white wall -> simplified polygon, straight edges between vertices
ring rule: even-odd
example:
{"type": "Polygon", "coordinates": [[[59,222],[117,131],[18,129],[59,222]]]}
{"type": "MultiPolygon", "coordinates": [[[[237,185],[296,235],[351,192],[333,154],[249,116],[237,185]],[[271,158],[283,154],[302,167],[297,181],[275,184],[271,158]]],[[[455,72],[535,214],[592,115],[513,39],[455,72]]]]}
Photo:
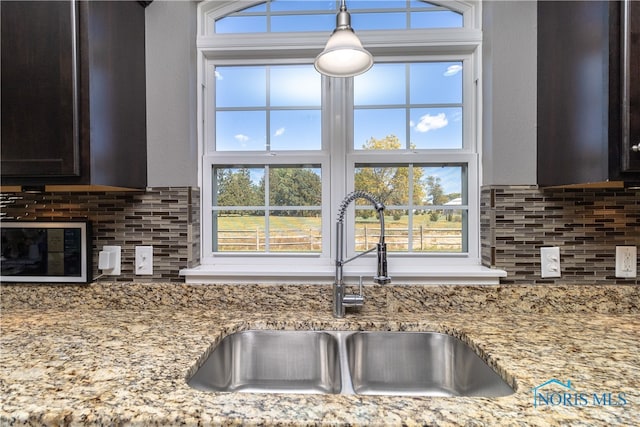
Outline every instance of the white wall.
{"type": "Polygon", "coordinates": [[[483,185],[519,185],[536,184],[536,148],[537,52],[537,1],[489,1],[483,2],[483,185]]]}
{"type": "MultiPolygon", "coordinates": [[[[536,1],[488,1],[483,2],[483,29],[484,33],[483,66],[483,185],[524,185],[536,183],[536,78],[537,20],[536,1]]],[[[196,83],[196,2],[156,0],[146,8],[148,173],[148,186],[197,186],[196,83]]]]}
{"type": "Polygon", "coordinates": [[[145,12],[146,28],[147,108],[148,187],[189,186],[198,186],[197,177],[197,168],[196,87],[197,83],[196,66],[196,13],[197,1],[160,1],[156,0],[147,7],[145,12]]]}

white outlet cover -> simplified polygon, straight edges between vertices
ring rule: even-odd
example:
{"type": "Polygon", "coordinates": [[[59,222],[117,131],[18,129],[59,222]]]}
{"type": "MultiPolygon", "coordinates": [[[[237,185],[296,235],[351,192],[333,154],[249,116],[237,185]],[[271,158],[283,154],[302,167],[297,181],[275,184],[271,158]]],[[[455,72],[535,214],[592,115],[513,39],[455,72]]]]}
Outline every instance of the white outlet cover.
{"type": "Polygon", "coordinates": [[[121,246],[103,246],[103,251],[113,253],[108,257],[114,256],[113,268],[103,270],[103,274],[113,276],[117,276],[121,274],[121,246]]]}
{"type": "Polygon", "coordinates": [[[153,275],[153,246],[135,246],[135,275],[153,275]]]}
{"type": "Polygon", "coordinates": [[[616,246],[615,271],[615,276],[618,278],[633,278],[637,277],[637,247],[633,246],[616,246]]]}
{"type": "Polygon", "coordinates": [[[554,278],[561,277],[560,256],[560,247],[540,247],[541,259],[541,278],[554,278]]]}

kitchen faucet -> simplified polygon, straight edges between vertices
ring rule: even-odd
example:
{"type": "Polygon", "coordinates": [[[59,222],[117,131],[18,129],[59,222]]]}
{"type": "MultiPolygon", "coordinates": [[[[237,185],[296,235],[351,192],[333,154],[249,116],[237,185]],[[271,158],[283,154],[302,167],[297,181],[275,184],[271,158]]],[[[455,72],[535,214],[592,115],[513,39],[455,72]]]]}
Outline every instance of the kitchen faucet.
{"type": "Polygon", "coordinates": [[[336,264],[335,280],[333,286],[333,313],[334,317],[341,318],[345,316],[345,307],[361,307],[364,303],[364,297],[362,289],[362,278],[360,278],[359,286],[359,294],[345,294],[345,285],[343,279],[343,266],[349,262],[374,250],[377,250],[377,273],[373,279],[375,283],[382,284],[390,283],[391,279],[387,274],[387,262],[384,226],[384,212],[385,206],[375,198],[372,194],[362,191],[354,191],[346,196],[340,205],[337,222],[336,249],[336,264]],[[346,210],[349,204],[359,198],[365,199],[372,203],[378,214],[380,225],[380,238],[376,246],[345,260],[343,255],[344,237],[344,218],[346,210]]]}

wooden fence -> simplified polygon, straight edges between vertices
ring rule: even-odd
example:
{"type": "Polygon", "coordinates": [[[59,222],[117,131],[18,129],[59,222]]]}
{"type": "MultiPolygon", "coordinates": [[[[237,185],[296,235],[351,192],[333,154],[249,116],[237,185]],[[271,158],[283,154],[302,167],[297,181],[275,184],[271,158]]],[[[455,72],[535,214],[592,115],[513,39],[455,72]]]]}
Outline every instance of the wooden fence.
{"type": "MultiPolygon", "coordinates": [[[[426,251],[441,252],[462,252],[462,233],[460,229],[442,228],[433,228],[421,226],[412,230],[412,250],[422,252],[426,251]]],[[[308,229],[306,230],[271,230],[269,238],[269,252],[321,252],[321,234],[319,229],[308,229]]],[[[218,232],[217,250],[223,252],[238,251],[261,252],[266,250],[266,239],[264,229],[256,229],[255,231],[243,230],[226,230],[218,232]]],[[[389,251],[407,251],[409,240],[409,230],[405,228],[386,228],[385,239],[389,251]]],[[[372,247],[379,239],[380,227],[370,226],[356,228],[356,250],[361,251],[372,247]]]]}

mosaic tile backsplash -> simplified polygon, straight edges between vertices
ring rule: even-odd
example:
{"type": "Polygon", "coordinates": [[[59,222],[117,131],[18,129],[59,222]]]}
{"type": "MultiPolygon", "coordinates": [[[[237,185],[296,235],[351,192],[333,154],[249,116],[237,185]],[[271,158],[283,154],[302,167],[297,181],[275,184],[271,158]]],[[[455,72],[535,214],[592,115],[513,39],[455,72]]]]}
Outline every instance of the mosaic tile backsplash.
{"type": "MultiPolygon", "coordinates": [[[[640,252],[640,191],[626,189],[540,189],[535,186],[496,186],[483,188],[481,199],[481,252],[484,265],[505,270],[509,275],[500,282],[523,284],[640,284],[638,279],[615,278],[615,246],[620,245],[637,246],[640,252]],[[560,246],[562,277],[549,279],[540,276],[540,246],[560,246]]],[[[198,266],[200,256],[200,192],[197,188],[180,187],[176,188],[149,188],[146,192],[130,193],[46,193],[42,194],[6,193],[0,195],[1,219],[40,220],[90,220],[93,225],[93,276],[100,274],[97,268],[98,252],[105,245],[122,245],[122,276],[104,276],[99,281],[184,282],[178,273],[181,268],[198,266]],[[135,275],[133,267],[136,245],[152,245],[154,249],[154,274],[150,276],[135,275]]]]}
{"type": "Polygon", "coordinates": [[[535,186],[501,186],[483,188],[481,198],[481,251],[484,265],[506,270],[508,275],[501,283],[608,284],[639,284],[639,279],[615,278],[615,248],[619,245],[640,247],[640,190],[626,189],[541,189],[535,186]],[[555,246],[560,247],[561,278],[540,278],[540,247],[555,246]]]}
{"type": "Polygon", "coordinates": [[[93,278],[101,273],[97,268],[98,254],[104,245],[118,245],[122,247],[121,276],[104,276],[97,281],[184,282],[179,275],[179,269],[198,266],[200,257],[200,229],[199,224],[200,194],[197,188],[181,187],[177,188],[150,188],[143,192],[61,192],[37,194],[21,193],[4,193],[0,195],[2,220],[47,220],[51,221],[68,220],[88,220],[92,222],[93,245],[93,278]],[[135,246],[153,245],[153,275],[134,275],[135,246]]]}

